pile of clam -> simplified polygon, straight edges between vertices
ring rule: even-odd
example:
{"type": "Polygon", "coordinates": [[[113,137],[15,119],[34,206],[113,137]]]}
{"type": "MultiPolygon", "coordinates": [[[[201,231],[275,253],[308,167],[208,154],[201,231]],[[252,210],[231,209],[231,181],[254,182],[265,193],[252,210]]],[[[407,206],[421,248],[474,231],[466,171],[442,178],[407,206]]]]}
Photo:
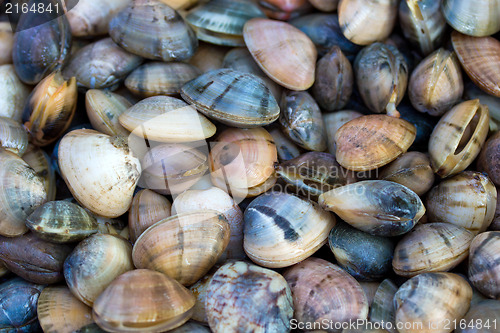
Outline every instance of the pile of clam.
{"type": "MultiPolygon", "coordinates": [[[[500,0],[83,0],[77,1],[44,0],[67,13],[29,11],[0,17],[0,309],[0,332],[287,332],[291,331],[409,333],[500,332],[500,145],[500,0]]],[[[6,4],[32,5],[36,0],[12,0],[6,4]]]]}

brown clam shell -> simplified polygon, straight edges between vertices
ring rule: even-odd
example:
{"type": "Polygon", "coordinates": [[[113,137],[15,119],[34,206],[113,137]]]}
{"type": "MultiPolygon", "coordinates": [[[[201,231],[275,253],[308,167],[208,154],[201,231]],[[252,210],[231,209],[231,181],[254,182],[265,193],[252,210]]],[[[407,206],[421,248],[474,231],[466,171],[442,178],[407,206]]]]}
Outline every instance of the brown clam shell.
{"type": "Polygon", "coordinates": [[[500,160],[500,132],[498,132],[488,139],[482,149],[479,155],[478,160],[477,166],[478,170],[486,172],[488,176],[493,182],[495,185],[500,186],[500,163],[497,162],[500,160]]]}
{"type": "Polygon", "coordinates": [[[489,232],[485,232],[475,237],[470,247],[469,267],[468,276],[471,282],[480,292],[488,297],[500,300],[500,231],[491,231],[489,232]]]}

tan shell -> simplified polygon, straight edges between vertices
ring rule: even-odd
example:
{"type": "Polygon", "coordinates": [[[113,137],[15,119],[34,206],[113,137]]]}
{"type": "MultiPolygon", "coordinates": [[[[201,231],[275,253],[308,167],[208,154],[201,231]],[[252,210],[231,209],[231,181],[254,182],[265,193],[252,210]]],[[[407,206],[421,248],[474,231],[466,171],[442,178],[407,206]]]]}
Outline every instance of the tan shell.
{"type": "MultiPolygon", "coordinates": [[[[24,106],[31,90],[19,79],[13,65],[9,64],[0,66],[0,116],[10,118],[17,122],[21,122],[24,106]]],[[[0,52],[4,51],[0,46],[0,52]]]]}
{"type": "Polygon", "coordinates": [[[51,201],[55,200],[56,194],[56,180],[55,169],[51,159],[45,151],[40,148],[33,145],[34,144],[29,144],[27,149],[22,157],[25,162],[35,171],[42,181],[44,185],[47,195],[47,201],[51,201]]]}
{"type": "Polygon", "coordinates": [[[211,70],[222,68],[222,64],[225,56],[229,48],[220,46],[202,42],[200,42],[199,46],[195,53],[188,63],[197,67],[203,72],[207,72],[211,70]]]}
{"type": "Polygon", "coordinates": [[[498,18],[500,14],[500,2],[497,0],[443,0],[441,9],[448,23],[456,30],[471,36],[488,36],[500,31],[500,22],[498,18]]]}
{"type": "Polygon", "coordinates": [[[309,0],[312,6],[319,10],[323,12],[330,12],[336,10],[339,2],[339,0],[309,0]]]}
{"type": "Polygon", "coordinates": [[[93,128],[101,132],[112,136],[119,135],[126,137],[130,134],[118,121],[120,115],[133,105],[124,97],[118,94],[105,90],[89,89],[85,95],[85,104],[88,117],[93,128]]]}
{"type": "Polygon", "coordinates": [[[330,154],[335,155],[336,149],[335,136],[338,129],[351,120],[362,116],[363,114],[353,110],[342,110],[338,111],[324,114],[323,118],[327,135],[327,139],[328,151],[330,154]]]}
{"type": "Polygon", "coordinates": [[[302,32],[288,23],[276,21],[268,19],[255,18],[250,20],[245,24],[243,34],[247,47],[257,63],[266,74],[276,82],[285,87],[292,90],[305,90],[309,88],[313,85],[315,78],[315,70],[317,55],[316,49],[312,41],[302,32]]]}
{"type": "Polygon", "coordinates": [[[14,34],[12,30],[11,24],[8,22],[0,22],[0,65],[8,64],[12,64],[12,53],[14,41],[14,34]]]}
{"type": "Polygon", "coordinates": [[[193,6],[199,2],[199,0],[159,0],[163,3],[177,10],[184,9],[188,9],[188,8],[193,6]]]}
{"type": "Polygon", "coordinates": [[[500,300],[500,243],[500,232],[496,231],[489,232],[485,232],[475,237],[470,247],[470,251],[468,277],[475,288],[488,297],[500,300]]]}
{"type": "Polygon", "coordinates": [[[19,156],[23,156],[28,146],[28,135],[22,125],[12,119],[0,116],[0,147],[6,150],[14,153],[19,156]]]}

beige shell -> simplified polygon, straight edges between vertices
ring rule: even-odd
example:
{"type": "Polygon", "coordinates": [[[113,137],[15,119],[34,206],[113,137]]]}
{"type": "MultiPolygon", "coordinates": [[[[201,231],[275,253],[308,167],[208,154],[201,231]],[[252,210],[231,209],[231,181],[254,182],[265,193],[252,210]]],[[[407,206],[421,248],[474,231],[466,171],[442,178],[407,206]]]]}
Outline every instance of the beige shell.
{"type": "Polygon", "coordinates": [[[14,34],[12,30],[11,24],[8,22],[0,22],[0,65],[8,64],[12,64],[12,53],[14,41],[14,34]]]}
{"type": "Polygon", "coordinates": [[[58,153],[59,165],[62,176],[75,199],[84,207],[99,215],[106,217],[117,217],[123,214],[128,210],[132,200],[135,187],[139,179],[141,171],[141,166],[139,161],[130,150],[124,138],[118,136],[112,137],[93,130],[82,129],[72,131],[65,135],[60,142],[58,153]]]}
{"type": "Polygon", "coordinates": [[[35,171],[42,181],[44,185],[47,195],[47,201],[51,201],[55,200],[56,194],[56,178],[55,169],[51,159],[45,151],[40,148],[33,145],[34,144],[29,144],[27,149],[22,157],[25,162],[35,171]]]}
{"type": "Polygon", "coordinates": [[[309,0],[312,6],[319,10],[323,12],[330,12],[336,10],[339,2],[339,0],[309,0]]]}
{"type": "Polygon", "coordinates": [[[468,274],[470,280],[474,287],[478,289],[481,293],[490,298],[500,300],[500,265],[498,264],[500,261],[500,232],[496,231],[492,231],[482,233],[475,237],[470,247],[470,252],[468,274]]]}
{"type": "MultiPolygon", "coordinates": [[[[10,118],[20,123],[22,118],[24,106],[30,93],[30,90],[18,77],[12,64],[0,65],[0,116],[10,118]]],[[[0,50],[3,50],[1,46],[0,50]]]]}
{"type": "Polygon", "coordinates": [[[338,111],[324,114],[323,118],[327,135],[327,139],[328,151],[330,154],[335,155],[336,149],[335,136],[338,129],[351,120],[362,116],[363,114],[353,110],[342,110],[338,111]]]}
{"type": "Polygon", "coordinates": [[[199,0],[159,0],[163,3],[177,10],[186,9],[193,6],[199,2],[199,0]]]}
{"type": "Polygon", "coordinates": [[[441,9],[448,23],[456,30],[468,35],[475,36],[488,36],[500,31],[500,21],[498,18],[500,14],[500,2],[497,0],[443,0],[441,9]]]}
{"type": "Polygon", "coordinates": [[[0,146],[6,150],[14,153],[17,155],[22,157],[26,150],[28,146],[28,135],[25,129],[21,124],[9,118],[3,117],[0,116],[0,146]]]}
{"type": "Polygon", "coordinates": [[[200,42],[199,46],[195,53],[188,63],[197,67],[203,72],[207,72],[211,70],[222,68],[222,64],[225,56],[229,48],[220,46],[202,42],[200,42]]]}
{"type": "Polygon", "coordinates": [[[93,128],[101,132],[112,136],[119,135],[126,137],[130,134],[118,121],[120,115],[133,105],[124,97],[120,95],[106,90],[90,89],[85,93],[85,104],[88,117],[93,128]]]}

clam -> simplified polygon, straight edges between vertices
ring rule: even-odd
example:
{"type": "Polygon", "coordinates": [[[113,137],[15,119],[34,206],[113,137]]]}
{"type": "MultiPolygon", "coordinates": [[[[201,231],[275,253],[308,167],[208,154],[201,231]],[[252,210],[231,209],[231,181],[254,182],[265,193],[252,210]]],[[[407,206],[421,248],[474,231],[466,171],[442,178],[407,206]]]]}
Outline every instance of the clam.
{"type": "Polygon", "coordinates": [[[439,116],[443,114],[447,111],[461,99],[464,88],[460,66],[454,52],[450,52],[442,48],[440,48],[421,61],[412,73],[409,81],[408,92],[412,105],[418,110],[422,112],[426,112],[434,116],[439,116]]]}
{"type": "Polygon", "coordinates": [[[14,33],[11,26],[9,22],[0,22],[0,65],[8,64],[12,64],[12,52],[14,40],[14,33]]]}
{"type": "Polygon", "coordinates": [[[319,204],[326,209],[334,212],[341,218],[352,226],[373,235],[382,236],[395,236],[403,234],[411,230],[419,220],[425,214],[425,208],[422,202],[416,193],[404,186],[393,182],[381,180],[367,180],[336,188],[319,196],[319,204]]]}
{"type": "Polygon", "coordinates": [[[408,150],[415,138],[416,134],[416,128],[410,123],[404,120],[384,115],[365,115],[352,120],[348,122],[338,129],[334,137],[335,142],[337,146],[335,155],[339,164],[348,169],[356,171],[364,171],[376,169],[389,163],[408,150]]]}
{"type": "MultiPolygon", "coordinates": [[[[36,84],[55,70],[60,69],[65,63],[70,53],[71,43],[72,40],[70,28],[66,15],[61,15],[58,10],[32,11],[27,11],[22,14],[16,28],[17,33],[14,36],[13,52],[12,53],[14,66],[19,77],[22,81],[28,84],[36,84]]],[[[48,9],[48,6],[60,8],[61,4],[55,0],[50,0],[44,3],[48,9]]]]}
{"type": "Polygon", "coordinates": [[[497,329],[497,324],[500,319],[500,301],[496,300],[485,300],[471,306],[469,310],[463,319],[463,320],[467,325],[461,325],[462,327],[457,327],[456,333],[494,333],[497,329]]]}
{"type": "Polygon", "coordinates": [[[286,136],[283,133],[279,128],[275,128],[269,131],[275,143],[277,151],[278,156],[280,161],[287,161],[296,157],[300,156],[300,151],[298,147],[286,136]]]}
{"type": "Polygon", "coordinates": [[[281,105],[281,111],[279,120],[283,131],[291,140],[304,149],[316,151],[322,151],[326,149],[326,133],[320,108],[316,102],[310,94],[304,91],[286,91],[282,94],[281,105]]]}
{"type": "Polygon", "coordinates": [[[63,280],[63,276],[62,272],[64,259],[65,260],[72,248],[66,245],[52,243],[39,239],[32,232],[22,236],[12,238],[0,236],[0,259],[10,271],[16,274],[22,278],[33,283],[44,284],[56,283],[63,280]]]}
{"type": "Polygon", "coordinates": [[[37,311],[40,324],[44,332],[51,332],[58,333],[73,332],[86,326],[93,323],[92,316],[92,309],[79,301],[76,297],[74,297],[66,286],[49,286],[44,289],[40,295],[38,301],[38,307],[37,311]]]}
{"type": "Polygon", "coordinates": [[[219,259],[219,262],[223,262],[227,259],[245,259],[245,254],[243,247],[243,213],[232,197],[228,193],[216,187],[212,187],[204,190],[188,190],[178,195],[174,200],[172,206],[172,210],[177,214],[193,212],[199,210],[214,210],[224,215],[228,222],[230,227],[230,239],[227,247],[219,259]]]}
{"type": "Polygon", "coordinates": [[[217,69],[222,68],[223,60],[228,50],[227,47],[224,47],[207,43],[200,42],[199,46],[194,55],[190,58],[188,63],[195,66],[201,70],[202,72],[206,72],[217,69]]]}
{"type": "Polygon", "coordinates": [[[123,10],[113,17],[109,25],[109,34],[113,40],[127,51],[149,59],[167,61],[179,61],[186,60],[192,57],[198,45],[195,33],[184,21],[180,15],[172,8],[158,0],[139,0],[131,3],[123,10]]]}
{"type": "Polygon", "coordinates": [[[26,220],[26,225],[36,236],[48,241],[58,243],[65,243],[79,241],[98,231],[98,227],[95,218],[88,214],[84,209],[77,205],[66,201],[52,201],[44,204],[36,209],[26,220]]]}
{"type": "Polygon", "coordinates": [[[266,17],[257,5],[250,1],[244,0],[213,0],[197,7],[190,11],[186,17],[186,21],[189,23],[196,33],[198,39],[214,44],[232,46],[244,46],[243,33],[243,26],[250,19],[258,17],[266,17]]]}
{"type": "Polygon", "coordinates": [[[118,84],[122,80],[142,62],[142,58],[136,55],[127,52],[113,42],[112,38],[105,38],[87,45],[75,53],[71,58],[68,64],[63,70],[63,74],[65,78],[75,77],[78,85],[91,89],[98,89],[111,87],[118,84]]]}
{"type": "Polygon", "coordinates": [[[175,215],[160,221],[147,229],[137,240],[134,245],[132,254],[135,267],[153,269],[168,275],[184,285],[192,285],[207,273],[217,261],[229,243],[230,233],[230,227],[224,215],[212,210],[202,210],[189,213],[175,215]]]}
{"type": "Polygon", "coordinates": [[[106,217],[118,217],[127,211],[132,201],[134,189],[138,181],[141,171],[141,166],[139,161],[130,150],[124,138],[117,136],[112,137],[92,130],[83,129],[71,131],[62,138],[58,150],[59,165],[63,179],[77,201],[84,207],[99,215],[106,217]]]}
{"type": "Polygon", "coordinates": [[[56,180],[55,169],[52,163],[51,159],[45,151],[40,148],[33,145],[29,144],[27,149],[22,158],[36,173],[38,177],[42,180],[45,190],[47,194],[47,201],[51,201],[55,200],[56,194],[56,180]]]}
{"type": "Polygon", "coordinates": [[[254,58],[263,71],[272,79],[276,82],[285,87],[292,90],[305,90],[309,88],[313,85],[315,77],[315,69],[317,54],[316,48],[310,39],[302,32],[288,23],[258,18],[254,18],[245,24],[243,33],[246,45],[254,58]]]}
{"type": "Polygon", "coordinates": [[[345,37],[355,44],[364,45],[368,45],[374,42],[381,41],[387,38],[392,31],[396,21],[398,6],[397,0],[371,0],[367,1],[361,0],[341,0],[338,6],[339,23],[345,37]]]}
{"type": "MultiPolygon", "coordinates": [[[[489,227],[489,230],[496,231],[500,231],[500,196],[497,195],[497,201],[495,210],[495,214],[492,222],[489,227]]],[[[497,187],[497,191],[498,193],[498,189],[497,187]]]]}
{"type": "Polygon", "coordinates": [[[30,92],[30,89],[18,78],[13,65],[10,64],[6,65],[0,65],[0,116],[10,118],[17,122],[21,122],[22,115],[24,106],[30,92]]]}
{"type": "Polygon", "coordinates": [[[102,133],[113,136],[119,135],[126,137],[130,134],[119,122],[119,116],[133,105],[123,96],[105,90],[91,89],[85,93],[85,102],[87,115],[92,125],[92,127],[102,133]]]}
{"type": "Polygon", "coordinates": [[[309,257],[326,243],[328,234],[336,223],[335,216],[321,209],[317,204],[300,198],[291,194],[276,192],[269,192],[261,195],[250,203],[244,214],[244,247],[245,251],[252,261],[264,267],[275,268],[291,266],[309,257]]]}
{"type": "Polygon", "coordinates": [[[196,109],[179,99],[173,97],[163,96],[155,96],[143,100],[133,106],[119,116],[119,121],[122,126],[133,133],[134,135],[145,139],[163,142],[189,142],[203,140],[214,135],[216,130],[215,126],[206,118],[198,113],[196,109]]]}
{"type": "Polygon", "coordinates": [[[398,242],[394,254],[394,259],[392,263],[395,272],[399,275],[410,277],[423,273],[448,271],[456,266],[468,256],[470,244],[474,236],[471,232],[461,227],[448,223],[428,223],[418,225],[398,242]]]}
{"type": "Polygon", "coordinates": [[[178,62],[165,63],[161,62],[150,62],[139,67],[129,74],[125,82],[126,87],[135,94],[142,97],[149,97],[159,95],[178,95],[183,85],[199,76],[202,72],[196,67],[189,64],[178,62]]]}
{"type": "Polygon", "coordinates": [[[500,14],[500,2],[497,0],[481,0],[477,1],[465,0],[443,0],[441,8],[447,22],[456,30],[464,34],[478,37],[491,35],[499,31],[500,31],[500,21],[498,18],[500,14]]]}
{"type": "Polygon", "coordinates": [[[328,332],[341,332],[343,329],[333,329],[345,323],[354,322],[365,320],[368,314],[368,303],[365,295],[359,283],[351,276],[339,267],[322,259],[316,258],[310,258],[288,269],[284,274],[292,292],[294,308],[294,317],[299,323],[318,324],[327,322],[331,326],[328,332]]]}
{"type": "Polygon", "coordinates": [[[500,185],[500,166],[498,163],[500,156],[500,132],[498,132],[489,138],[486,142],[479,155],[477,164],[478,170],[486,172],[488,176],[493,183],[498,186],[500,185]]]}
{"type": "Polygon", "coordinates": [[[450,323],[457,322],[465,315],[469,308],[472,295],[472,290],[467,281],[458,275],[451,273],[425,273],[416,276],[405,282],[399,289],[394,296],[395,313],[395,321],[398,326],[399,333],[429,333],[433,332],[446,333],[452,332],[454,328],[450,323]]]}
{"type": "Polygon", "coordinates": [[[0,148],[0,185],[0,235],[11,237],[21,235],[28,230],[25,224],[26,217],[47,200],[47,193],[42,181],[31,167],[18,156],[13,153],[0,148]]]}
{"type": "Polygon", "coordinates": [[[310,7],[308,0],[260,0],[258,2],[260,6],[268,17],[278,20],[287,20],[299,15],[303,12],[307,11],[310,7]]]}
{"type": "Polygon", "coordinates": [[[148,189],[143,189],[135,194],[128,214],[129,221],[130,237],[133,244],[141,234],[150,226],[163,219],[168,218],[171,214],[171,204],[168,199],[148,189]]]}
{"type": "Polygon", "coordinates": [[[454,107],[442,116],[432,133],[429,142],[429,152],[433,169],[442,178],[457,174],[467,168],[479,154],[482,146],[486,139],[488,132],[490,118],[487,106],[480,104],[479,99],[462,102],[454,107]]]}
{"type": "Polygon", "coordinates": [[[372,281],[373,282],[367,281],[360,281],[359,283],[364,292],[365,295],[368,303],[368,306],[371,307],[371,305],[374,299],[375,294],[380,284],[380,282],[372,281]]]}
{"type": "Polygon", "coordinates": [[[217,69],[206,73],[191,81],[184,85],[181,89],[181,96],[189,103],[194,105],[194,107],[207,116],[228,125],[233,126],[246,128],[251,127],[261,126],[269,124],[278,118],[280,109],[270,90],[262,79],[255,75],[243,72],[236,71],[229,69],[217,69]]]}
{"type": "Polygon", "coordinates": [[[210,328],[214,333],[231,332],[254,332],[258,333],[269,332],[283,333],[290,331],[290,322],[294,313],[291,291],[286,281],[279,273],[242,261],[227,263],[217,270],[210,282],[207,289],[206,309],[210,328]]]}
{"type": "Polygon", "coordinates": [[[473,171],[465,171],[451,178],[442,181],[428,193],[426,206],[428,210],[428,216],[433,221],[446,222],[451,223],[464,228],[475,234],[485,231],[487,229],[494,217],[497,199],[497,191],[494,185],[488,177],[481,173],[473,171]]]}
{"type": "Polygon", "coordinates": [[[77,101],[77,92],[76,79],[73,77],[66,81],[63,77],[61,73],[57,71],[44,78],[34,89],[30,95],[23,111],[23,120],[24,126],[30,135],[31,141],[38,146],[45,146],[51,144],[56,140],[68,129],[76,111],[77,101]]]}
{"type": "Polygon", "coordinates": [[[385,111],[390,115],[398,116],[399,114],[396,107],[403,99],[407,86],[409,68],[402,54],[394,46],[380,43],[374,43],[369,46],[364,48],[357,56],[354,63],[354,71],[359,92],[366,106],[372,111],[376,113],[381,113],[385,111]]]}
{"type": "Polygon", "coordinates": [[[391,270],[391,265],[394,249],[393,241],[384,237],[371,235],[352,227],[345,223],[338,223],[331,231],[328,239],[330,247],[337,261],[338,265],[354,277],[360,280],[367,281],[379,280],[388,275],[391,270]]]}
{"type": "Polygon", "coordinates": [[[207,289],[210,282],[217,269],[221,266],[215,265],[210,271],[194,284],[188,288],[196,298],[196,303],[193,309],[193,314],[191,318],[192,319],[205,325],[208,325],[208,320],[206,310],[206,299],[207,289]]]}
{"type": "Polygon", "coordinates": [[[395,311],[394,304],[393,300],[398,288],[390,279],[386,279],[381,282],[376,291],[374,297],[373,301],[370,308],[369,317],[371,322],[378,323],[386,323],[385,326],[389,332],[393,333],[397,333],[395,322],[395,311]],[[392,324],[390,329],[388,323],[392,324]]]}
{"type": "Polygon", "coordinates": [[[123,274],[116,278],[99,296],[94,304],[93,311],[93,318],[99,326],[109,332],[161,332],[173,329],[185,323],[190,318],[195,301],[193,295],[184,287],[176,281],[166,275],[146,269],[138,269],[123,274]]]}
{"type": "Polygon", "coordinates": [[[328,151],[331,154],[335,154],[336,150],[335,136],[338,129],[351,120],[362,116],[363,114],[353,110],[343,110],[341,111],[337,111],[332,113],[328,113],[323,115],[327,137],[327,141],[328,151]]]}
{"type": "Polygon", "coordinates": [[[498,132],[500,124],[500,98],[487,93],[482,90],[478,87],[472,82],[465,85],[465,89],[463,98],[466,100],[475,99],[479,99],[481,104],[487,105],[489,110],[490,116],[490,123],[489,125],[490,129],[490,133],[494,133],[498,132]]]}
{"type": "Polygon", "coordinates": [[[433,185],[435,176],[430,164],[430,160],[428,156],[420,152],[413,151],[405,153],[389,164],[380,170],[378,177],[380,179],[398,183],[407,187],[420,196],[426,193],[433,185]]]}
{"type": "Polygon", "coordinates": [[[312,6],[319,10],[323,12],[330,12],[336,10],[339,2],[339,0],[309,0],[312,6]]]}
{"type": "Polygon", "coordinates": [[[28,146],[28,136],[24,128],[17,122],[9,118],[3,117],[0,116],[0,147],[15,154],[19,156],[23,156],[28,146]]]}
{"type": "Polygon", "coordinates": [[[88,306],[92,306],[97,298],[108,286],[116,277],[134,268],[131,255],[132,249],[131,245],[124,239],[118,236],[109,234],[95,234],[85,239],[77,245],[73,251],[66,259],[64,263],[64,276],[67,284],[73,294],[77,298],[88,306]]]}
{"type": "Polygon", "coordinates": [[[354,82],[352,67],[349,61],[344,55],[338,46],[333,46],[329,52],[318,61],[316,69],[316,77],[314,85],[312,87],[312,92],[317,102],[323,110],[332,111],[342,109],[347,103],[351,95],[354,82]]]}
{"type": "Polygon", "coordinates": [[[481,293],[490,298],[500,300],[500,243],[500,232],[496,231],[490,231],[479,234],[475,237],[470,246],[470,250],[468,276],[474,287],[478,289],[481,293]]]}

